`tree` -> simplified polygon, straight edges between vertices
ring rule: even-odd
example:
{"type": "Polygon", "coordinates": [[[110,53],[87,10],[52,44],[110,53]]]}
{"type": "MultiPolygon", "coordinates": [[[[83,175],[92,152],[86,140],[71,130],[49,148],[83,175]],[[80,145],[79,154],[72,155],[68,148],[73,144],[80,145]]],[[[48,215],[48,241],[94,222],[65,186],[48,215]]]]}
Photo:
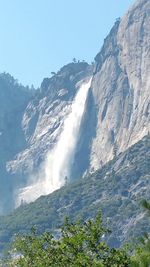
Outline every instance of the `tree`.
{"type": "MultiPolygon", "coordinates": [[[[135,254],[132,258],[131,265],[131,267],[149,267],[150,265],[150,238],[149,234],[145,233],[145,234],[140,240],[139,244],[137,245],[135,254]]],[[[148,201],[144,200],[143,200],[141,204],[142,204],[143,207],[147,212],[150,217],[150,203],[148,201]]]]}
{"type": "Polygon", "coordinates": [[[21,256],[15,261],[14,266],[25,267],[51,267],[49,266],[58,267],[115,267],[128,267],[130,262],[130,257],[124,249],[117,249],[109,247],[104,240],[104,236],[108,234],[109,230],[104,227],[102,223],[102,219],[99,213],[94,221],[90,219],[82,224],[81,222],[71,223],[67,218],[61,232],[61,236],[58,240],[52,235],[48,232],[38,236],[34,228],[31,233],[32,234],[27,235],[19,236],[16,240],[14,244],[15,253],[21,256]]]}
{"type": "Polygon", "coordinates": [[[76,58],[73,58],[72,62],[73,60],[73,63],[75,63],[77,62],[76,58]]]}
{"type": "Polygon", "coordinates": [[[118,152],[118,146],[117,142],[115,142],[113,148],[113,156],[116,157],[118,152]]]}
{"type": "Polygon", "coordinates": [[[65,179],[65,186],[68,185],[68,177],[66,175],[64,181],[65,179]]]}
{"type": "Polygon", "coordinates": [[[120,23],[121,19],[119,16],[117,19],[116,17],[116,22],[119,23],[120,23]]]}
{"type": "Polygon", "coordinates": [[[53,71],[52,70],[51,75],[56,75],[56,72],[53,71]]]}

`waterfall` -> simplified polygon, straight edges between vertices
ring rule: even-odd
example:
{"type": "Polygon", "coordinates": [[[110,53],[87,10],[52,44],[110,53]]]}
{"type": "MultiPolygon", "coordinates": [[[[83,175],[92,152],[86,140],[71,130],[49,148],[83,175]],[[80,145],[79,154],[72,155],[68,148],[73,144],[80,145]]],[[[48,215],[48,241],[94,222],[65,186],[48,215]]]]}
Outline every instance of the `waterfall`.
{"type": "Polygon", "coordinates": [[[65,178],[70,179],[70,169],[74,159],[75,152],[80,130],[81,123],[84,112],[87,95],[91,82],[91,78],[90,81],[87,83],[82,84],[78,92],[72,105],[72,108],[70,113],[64,122],[64,127],[57,144],[53,151],[48,154],[45,166],[45,172],[46,176],[45,183],[45,189],[47,193],[49,193],[61,187],[65,182],[65,178]]]}
{"type": "Polygon", "coordinates": [[[88,83],[83,83],[79,89],[72,104],[70,114],[66,117],[62,131],[55,146],[47,155],[44,165],[44,173],[39,181],[25,188],[20,191],[18,204],[22,200],[29,202],[33,201],[41,195],[46,195],[58,189],[65,184],[65,180],[71,179],[70,175],[71,167],[73,162],[80,131],[81,124],[84,113],[87,96],[91,83],[91,78],[88,83]]]}

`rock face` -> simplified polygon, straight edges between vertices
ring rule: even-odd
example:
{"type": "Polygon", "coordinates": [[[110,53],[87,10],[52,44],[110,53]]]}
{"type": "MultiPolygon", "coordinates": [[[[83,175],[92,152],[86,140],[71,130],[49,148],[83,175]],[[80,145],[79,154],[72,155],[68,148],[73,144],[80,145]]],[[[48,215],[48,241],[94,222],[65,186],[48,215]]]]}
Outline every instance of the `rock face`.
{"type": "Polygon", "coordinates": [[[143,197],[148,200],[150,200],[150,188],[149,184],[150,178],[150,135],[148,135],[124,152],[121,153],[111,161],[107,163],[100,169],[84,178],[82,178],[67,185],[49,195],[41,197],[34,202],[27,205],[22,205],[9,215],[0,217],[0,252],[6,244],[11,241],[15,233],[29,232],[33,225],[36,225],[39,232],[43,232],[47,229],[51,231],[58,230],[59,232],[60,227],[64,222],[64,217],[68,216],[71,220],[77,220],[82,218],[86,220],[90,217],[95,217],[98,210],[102,210],[103,218],[106,223],[108,228],[112,230],[112,234],[107,236],[111,245],[114,246],[119,246],[125,242],[130,242],[133,238],[141,236],[146,232],[150,231],[149,217],[141,207],[139,203],[143,197]]]}
{"type": "Polygon", "coordinates": [[[2,141],[1,152],[1,156],[3,160],[3,165],[0,172],[1,176],[0,180],[1,182],[0,206],[1,208],[0,212],[3,213],[7,212],[14,207],[14,201],[16,197],[16,190],[30,184],[31,176],[36,178],[41,164],[44,160],[49,150],[51,150],[56,143],[62,129],[63,123],[65,118],[70,111],[70,106],[79,87],[81,82],[91,75],[93,68],[84,62],[79,62],[77,63],[71,63],[64,67],[56,74],[51,78],[44,79],[41,85],[40,91],[34,92],[34,96],[30,97],[21,89],[16,92],[20,95],[16,94],[15,86],[11,85],[8,89],[0,80],[0,84],[2,88],[0,92],[5,99],[1,98],[4,105],[1,106],[2,111],[1,113],[0,124],[4,125],[5,131],[1,131],[2,133],[0,137],[2,141]],[[2,114],[5,113],[5,108],[8,119],[2,114]],[[3,135],[5,138],[5,143],[2,139],[3,135]],[[4,157],[7,152],[8,156],[4,157]]]}
{"type": "Polygon", "coordinates": [[[31,101],[29,103],[25,110],[22,120],[22,128],[25,138],[27,145],[25,149],[16,155],[15,160],[10,161],[7,165],[7,170],[12,173],[17,173],[19,177],[22,173],[25,178],[24,182],[26,183],[27,175],[29,173],[38,167],[43,160],[48,150],[52,149],[61,131],[64,120],[70,110],[70,106],[79,86],[78,82],[83,79],[91,73],[91,67],[86,63],[71,63],[62,68],[59,72],[50,79],[47,78],[42,81],[40,93],[31,101]]]}
{"type": "Polygon", "coordinates": [[[96,135],[92,143],[91,154],[91,166],[96,168],[113,157],[114,146],[116,147],[118,152],[125,150],[143,137],[150,129],[150,48],[149,44],[150,40],[150,33],[149,29],[150,19],[150,0],[141,0],[136,2],[123,18],[121,21],[117,21],[107,38],[105,40],[102,49],[95,59],[96,63],[95,73],[92,85],[93,93],[97,110],[97,122],[96,135]]]}
{"type": "Polygon", "coordinates": [[[121,20],[117,20],[109,35],[105,40],[102,48],[95,58],[95,63],[93,67],[84,62],[72,63],[65,66],[51,78],[45,78],[42,83],[39,91],[33,93],[25,90],[14,90],[14,82],[9,82],[9,86],[5,86],[2,79],[0,79],[0,153],[1,159],[0,180],[1,184],[0,199],[0,212],[3,213],[12,208],[14,198],[16,189],[27,185],[31,175],[38,171],[48,151],[53,148],[58,139],[63,126],[63,122],[70,110],[70,106],[81,83],[93,74],[92,84],[88,97],[85,115],[82,123],[82,127],[79,140],[76,151],[73,173],[74,178],[80,176],[87,170],[91,170],[99,168],[121,151],[125,150],[146,135],[150,129],[150,81],[149,77],[150,69],[150,34],[149,30],[150,18],[150,0],[138,0],[121,20]]]}

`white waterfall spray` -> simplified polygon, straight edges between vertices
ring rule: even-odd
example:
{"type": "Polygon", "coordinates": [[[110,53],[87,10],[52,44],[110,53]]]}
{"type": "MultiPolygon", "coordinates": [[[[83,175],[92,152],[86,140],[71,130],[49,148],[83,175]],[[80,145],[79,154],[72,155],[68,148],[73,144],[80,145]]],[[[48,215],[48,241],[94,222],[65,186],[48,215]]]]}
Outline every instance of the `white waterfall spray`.
{"type": "Polygon", "coordinates": [[[83,83],[77,93],[73,103],[72,104],[71,111],[67,118],[66,118],[64,122],[64,126],[56,145],[53,150],[48,153],[44,166],[44,172],[45,170],[44,179],[43,177],[35,184],[33,184],[25,188],[20,192],[18,204],[22,198],[24,201],[29,202],[33,201],[41,195],[45,195],[50,193],[54,191],[64,185],[66,178],[70,180],[70,169],[73,162],[77,143],[79,136],[80,129],[82,118],[84,113],[87,96],[91,83],[91,78],[88,83],[83,83]]]}
{"type": "Polygon", "coordinates": [[[57,144],[53,151],[48,154],[45,166],[46,179],[45,180],[45,189],[46,193],[49,193],[61,187],[65,182],[65,177],[70,178],[70,168],[72,163],[74,159],[75,150],[79,135],[80,128],[81,122],[83,116],[88,90],[90,86],[91,82],[91,78],[90,81],[87,83],[82,84],[81,87],[78,92],[72,105],[72,109],[71,112],[64,122],[64,127],[57,144]]]}

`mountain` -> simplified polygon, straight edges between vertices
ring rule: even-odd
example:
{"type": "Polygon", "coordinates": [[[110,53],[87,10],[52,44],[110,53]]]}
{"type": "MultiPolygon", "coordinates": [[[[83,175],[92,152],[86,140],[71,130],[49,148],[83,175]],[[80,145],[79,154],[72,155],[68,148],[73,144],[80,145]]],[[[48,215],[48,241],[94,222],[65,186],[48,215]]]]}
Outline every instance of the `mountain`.
{"type": "Polygon", "coordinates": [[[111,161],[95,172],[84,177],[67,185],[47,196],[42,196],[34,202],[29,204],[24,204],[9,215],[0,217],[0,249],[2,249],[12,238],[14,234],[19,233],[29,232],[33,225],[36,225],[39,232],[50,230],[57,233],[64,220],[64,217],[67,216],[72,220],[82,219],[85,220],[90,217],[94,217],[96,213],[101,209],[103,213],[104,221],[112,231],[109,241],[111,245],[118,246],[126,241],[128,241],[135,237],[139,236],[144,232],[150,230],[147,217],[140,206],[140,202],[143,198],[150,199],[150,188],[149,184],[150,176],[150,137],[148,134],[140,141],[124,152],[121,153],[111,161]]]}
{"type": "Polygon", "coordinates": [[[71,110],[72,104],[79,89],[84,82],[92,76],[91,88],[88,94],[84,115],[80,129],[80,133],[74,153],[74,158],[71,167],[70,179],[76,179],[89,171],[93,171],[101,167],[107,162],[113,158],[114,152],[117,154],[127,149],[140,140],[147,134],[150,129],[150,96],[149,91],[150,53],[149,44],[150,40],[149,23],[150,4],[149,0],[138,0],[129,10],[122,19],[118,19],[106,39],[102,48],[95,58],[95,63],[91,66],[84,62],[76,62],[70,63],[62,68],[50,78],[45,78],[42,83],[40,89],[33,93],[15,83],[11,76],[6,78],[7,75],[2,74],[0,78],[0,112],[1,110],[0,123],[1,164],[0,175],[1,188],[0,201],[1,205],[0,212],[5,213],[12,209],[15,205],[20,190],[27,187],[40,178],[45,176],[41,170],[50,150],[51,152],[58,142],[60,136],[66,119],[71,110]]]}
{"type": "Polygon", "coordinates": [[[14,187],[17,181],[13,181],[13,178],[9,176],[6,170],[6,162],[9,162],[19,151],[23,150],[26,146],[26,142],[21,125],[22,121],[22,117],[26,107],[30,101],[35,95],[34,91],[22,86],[10,75],[6,73],[1,73],[0,76],[0,185],[1,183],[0,190],[0,213],[2,213],[4,206],[6,211],[13,206],[11,195],[14,187]]]}
{"type": "Polygon", "coordinates": [[[149,92],[150,84],[149,76],[150,70],[150,49],[149,44],[150,38],[149,25],[150,21],[149,17],[150,11],[150,0],[138,0],[135,3],[121,20],[117,20],[109,35],[105,40],[102,48],[95,58],[96,63],[94,75],[92,83],[92,89],[94,100],[97,110],[97,118],[95,138],[92,140],[92,144],[90,156],[90,165],[95,169],[109,160],[112,159],[114,145],[118,146],[118,152],[123,151],[141,139],[150,129],[150,96],[149,92]]]}
{"type": "Polygon", "coordinates": [[[54,145],[61,131],[64,119],[70,110],[71,104],[77,91],[78,83],[87,76],[91,75],[92,67],[81,61],[80,63],[71,63],[64,67],[55,75],[51,78],[45,78],[42,83],[40,90],[36,90],[35,92],[28,90],[17,84],[13,78],[13,82],[11,83],[4,73],[6,84],[6,86],[0,78],[1,110],[1,115],[0,119],[1,131],[0,141],[1,147],[1,156],[2,166],[0,170],[1,191],[0,198],[0,213],[5,213],[9,211],[15,206],[16,190],[23,187],[27,184],[31,174],[38,170],[39,167],[47,153],[54,145]]]}
{"type": "MultiPolygon", "coordinates": [[[[69,177],[62,175],[63,185],[65,181],[71,180],[71,184],[47,197],[39,199],[35,204],[41,201],[46,204],[46,199],[57,198],[57,209],[65,209],[66,204],[58,201],[60,196],[66,190],[67,194],[75,192],[79,196],[76,190],[76,180],[82,176],[87,177],[87,193],[91,192],[90,198],[94,198],[95,203],[99,203],[103,190],[108,197],[111,193],[114,210],[123,202],[123,209],[127,206],[130,193],[136,184],[136,193],[138,197],[148,195],[148,172],[143,170],[138,155],[147,162],[149,154],[144,149],[145,159],[138,145],[140,140],[150,132],[150,96],[149,92],[150,84],[149,76],[150,70],[150,50],[149,46],[150,40],[149,24],[150,0],[137,0],[122,19],[117,19],[111,31],[105,40],[100,52],[96,55],[94,64],[90,65],[85,62],[72,62],[61,68],[57,73],[52,73],[52,78],[45,78],[38,90],[32,90],[19,85],[13,77],[5,73],[0,75],[0,185],[0,213],[4,215],[16,207],[18,197],[22,197],[27,190],[32,188],[33,184],[40,181],[39,185],[45,185],[45,173],[48,169],[48,176],[50,180],[50,163],[45,171],[45,164],[50,153],[57,147],[67,119],[72,110],[77,95],[83,86],[92,78],[81,120],[78,136],[71,136],[76,139],[74,151],[69,167],[70,172],[69,177]],[[136,163],[133,169],[139,168],[139,172],[134,173],[130,167],[130,161],[121,158],[135,145],[137,151],[134,155],[136,163]],[[108,167],[108,173],[113,172],[120,175],[120,183],[113,179],[113,174],[109,175],[109,179],[103,179],[107,176],[105,171],[108,167]],[[114,188],[118,191],[123,192],[122,183],[124,187],[129,186],[115,201],[116,194],[114,188]],[[97,191],[92,191],[98,181],[97,191]],[[114,157],[118,157],[116,163],[112,161],[114,157]],[[117,171],[112,164],[118,164],[117,171]],[[127,170],[128,176],[124,171],[127,170]],[[96,173],[98,169],[102,170],[96,173]]],[[[126,231],[124,235],[117,233],[119,237],[116,242],[122,242],[129,230],[121,228],[124,221],[120,219],[120,229],[126,231]]],[[[5,231],[9,232],[9,225],[7,230],[3,230],[4,226],[2,216],[0,222],[2,226],[2,240],[7,240],[5,231]]],[[[88,193],[79,209],[86,213],[86,200],[88,204],[88,193]]],[[[128,227],[131,225],[130,212],[132,208],[129,203],[129,210],[127,211],[128,227]]],[[[78,199],[71,211],[78,212],[78,199]]],[[[20,210],[30,210],[34,204],[25,207],[21,206],[20,210]]],[[[51,207],[52,213],[45,208],[47,213],[50,212],[55,224],[54,214],[55,210],[51,207]]],[[[37,221],[43,220],[36,210],[37,221]]],[[[62,150],[59,155],[60,159],[66,151],[62,150]]],[[[111,218],[111,211],[109,207],[107,216],[111,218]]],[[[22,221],[26,220],[23,216],[18,215],[22,221]]],[[[31,201],[34,194],[29,192],[31,201]]],[[[47,220],[47,228],[50,224],[50,219],[47,220]]],[[[37,197],[43,193],[39,190],[37,197]]],[[[85,180],[80,180],[81,186],[85,180]]],[[[77,187],[81,195],[80,186],[77,187]]],[[[56,159],[55,166],[59,164],[56,159]]],[[[20,214],[18,209],[15,214],[20,214]]],[[[66,142],[68,136],[64,136],[66,142]]],[[[71,146],[68,140],[68,148],[71,146]]],[[[106,203],[110,206],[110,200],[106,203]]],[[[135,221],[139,219],[136,216],[135,221]]],[[[44,210],[44,203],[42,209],[44,210]]]]}

